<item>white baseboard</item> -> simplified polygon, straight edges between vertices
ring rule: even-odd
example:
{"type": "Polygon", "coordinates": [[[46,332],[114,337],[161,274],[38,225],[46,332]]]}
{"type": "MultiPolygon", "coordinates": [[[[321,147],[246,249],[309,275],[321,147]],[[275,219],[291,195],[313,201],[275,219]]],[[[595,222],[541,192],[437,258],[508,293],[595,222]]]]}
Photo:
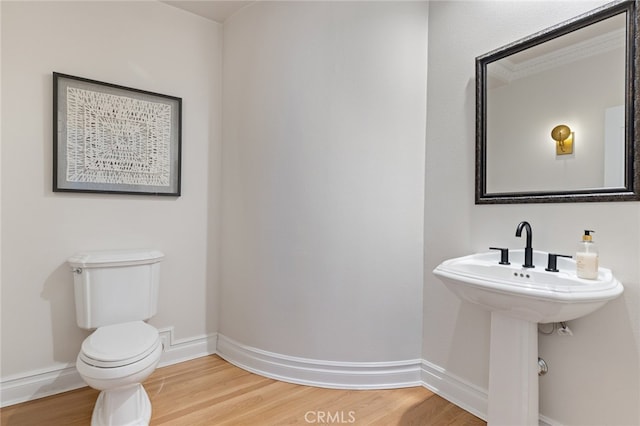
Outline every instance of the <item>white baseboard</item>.
{"type": "Polygon", "coordinates": [[[481,388],[458,377],[448,372],[443,368],[422,359],[422,364],[421,377],[423,386],[465,410],[486,421],[487,420],[488,394],[487,390],[481,388]]]}
{"type": "Polygon", "coordinates": [[[11,405],[75,389],[86,386],[86,385],[79,375],[74,365],[71,364],[48,370],[41,370],[28,372],[24,374],[5,378],[0,382],[0,407],[11,405]]]}
{"type": "Polygon", "coordinates": [[[263,376],[287,382],[319,387],[347,389],[385,389],[415,386],[421,385],[420,376],[420,359],[392,362],[335,362],[287,356],[258,349],[241,344],[223,335],[218,335],[217,354],[229,362],[239,367],[263,376]]]}
{"type": "MultiPolygon", "coordinates": [[[[443,368],[422,359],[422,373],[421,377],[423,386],[465,410],[482,419],[487,421],[488,405],[488,390],[477,386],[462,379],[448,372],[443,368]]],[[[539,426],[562,426],[562,424],[544,415],[539,415],[539,426]]]]}
{"type": "Polygon", "coordinates": [[[539,426],[563,426],[561,423],[554,420],[546,416],[540,415],[539,420],[539,426]]]}
{"type": "Polygon", "coordinates": [[[162,341],[164,348],[159,364],[159,367],[167,366],[216,353],[218,334],[214,333],[193,338],[183,339],[175,339],[173,326],[167,328],[159,329],[160,337],[162,341]]]}
{"type": "MultiPolygon", "coordinates": [[[[60,393],[86,386],[76,369],[74,364],[68,364],[55,368],[28,372],[24,374],[3,378],[0,382],[0,407],[11,405],[60,393]]],[[[159,329],[160,337],[164,346],[159,365],[162,367],[215,353],[217,334],[213,334],[192,338],[178,340],[174,338],[173,326],[168,328],[159,329]]]]}
{"type": "MultiPolygon", "coordinates": [[[[269,352],[243,345],[222,335],[213,334],[181,340],[175,339],[173,327],[158,330],[164,346],[159,368],[216,353],[229,362],[251,372],[282,381],[312,386],[346,389],[386,389],[417,386],[422,386],[486,421],[488,395],[487,390],[468,382],[425,360],[409,360],[394,362],[335,362],[293,357],[269,352]]],[[[47,370],[33,371],[22,375],[5,378],[0,382],[0,407],[11,405],[75,389],[86,386],[73,365],[63,365],[47,370]]],[[[540,426],[561,426],[559,422],[541,415],[540,426]]]]}

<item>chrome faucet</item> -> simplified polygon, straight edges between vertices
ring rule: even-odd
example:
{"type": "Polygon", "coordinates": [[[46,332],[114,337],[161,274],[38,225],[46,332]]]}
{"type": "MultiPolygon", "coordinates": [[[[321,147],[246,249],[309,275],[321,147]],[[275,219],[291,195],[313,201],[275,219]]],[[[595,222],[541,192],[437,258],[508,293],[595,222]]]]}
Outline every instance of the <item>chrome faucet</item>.
{"type": "Polygon", "coordinates": [[[521,237],[523,227],[526,231],[526,236],[525,257],[524,255],[525,260],[522,266],[526,268],[534,268],[532,259],[533,255],[532,242],[532,231],[531,226],[527,221],[522,221],[517,227],[515,237],[521,237]]]}

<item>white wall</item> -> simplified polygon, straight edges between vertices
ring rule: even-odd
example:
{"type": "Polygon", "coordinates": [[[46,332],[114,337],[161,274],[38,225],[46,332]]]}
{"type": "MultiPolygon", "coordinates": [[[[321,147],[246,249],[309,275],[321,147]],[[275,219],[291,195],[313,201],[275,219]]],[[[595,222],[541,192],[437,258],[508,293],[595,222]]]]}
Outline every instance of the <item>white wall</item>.
{"type": "Polygon", "coordinates": [[[85,333],[76,327],[71,273],[64,261],[78,250],[149,247],[160,249],[167,255],[163,264],[158,315],[150,321],[159,328],[174,327],[176,340],[195,339],[215,332],[217,328],[218,231],[220,191],[220,147],[222,26],[158,2],[2,2],[2,379],[29,375],[37,371],[54,370],[73,364],[85,333]],[[181,197],[130,196],[53,193],[51,189],[52,155],[52,71],[64,73],[180,97],[183,101],[183,164],[181,197]]]}
{"type": "Polygon", "coordinates": [[[485,250],[490,246],[521,247],[524,241],[514,236],[517,223],[526,219],[533,225],[533,248],[572,254],[583,229],[594,229],[601,249],[601,265],[612,269],[625,286],[625,294],[592,315],[568,323],[574,333],[574,337],[540,336],[540,355],[549,363],[549,374],[540,379],[541,413],[563,425],[640,425],[640,242],[640,205],[636,203],[591,203],[530,205],[474,205],[474,117],[475,113],[474,62],[475,57],[593,8],[605,2],[431,2],[429,12],[429,63],[426,168],[425,231],[425,266],[423,358],[465,383],[486,390],[488,377],[489,315],[478,308],[458,301],[430,271],[444,259],[485,250]]]}
{"type": "Polygon", "coordinates": [[[422,276],[424,143],[426,96],[426,2],[257,2],[225,21],[224,85],[223,220],[220,334],[246,345],[279,354],[328,361],[394,361],[420,358],[422,276]]]}

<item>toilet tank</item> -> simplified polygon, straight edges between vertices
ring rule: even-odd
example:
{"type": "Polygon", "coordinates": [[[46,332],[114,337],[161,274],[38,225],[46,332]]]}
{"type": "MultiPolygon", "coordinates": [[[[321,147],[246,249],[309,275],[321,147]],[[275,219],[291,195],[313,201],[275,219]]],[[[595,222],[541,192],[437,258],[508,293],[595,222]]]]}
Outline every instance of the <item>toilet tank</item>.
{"type": "Polygon", "coordinates": [[[73,271],[77,325],[85,329],[93,329],[98,327],[132,321],[149,319],[156,314],[157,308],[160,268],[160,263],[164,256],[159,250],[113,250],[111,251],[95,251],[78,253],[67,260],[73,271]]]}

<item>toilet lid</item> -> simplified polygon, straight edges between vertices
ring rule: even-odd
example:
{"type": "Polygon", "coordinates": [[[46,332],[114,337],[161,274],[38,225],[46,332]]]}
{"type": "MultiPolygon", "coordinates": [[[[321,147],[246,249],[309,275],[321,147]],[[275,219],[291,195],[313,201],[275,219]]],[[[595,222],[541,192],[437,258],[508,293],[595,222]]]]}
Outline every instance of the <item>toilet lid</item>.
{"type": "Polygon", "coordinates": [[[143,321],[130,322],[97,328],[82,344],[81,358],[89,364],[102,367],[113,367],[126,365],[144,358],[156,348],[160,342],[158,330],[143,321]]]}

